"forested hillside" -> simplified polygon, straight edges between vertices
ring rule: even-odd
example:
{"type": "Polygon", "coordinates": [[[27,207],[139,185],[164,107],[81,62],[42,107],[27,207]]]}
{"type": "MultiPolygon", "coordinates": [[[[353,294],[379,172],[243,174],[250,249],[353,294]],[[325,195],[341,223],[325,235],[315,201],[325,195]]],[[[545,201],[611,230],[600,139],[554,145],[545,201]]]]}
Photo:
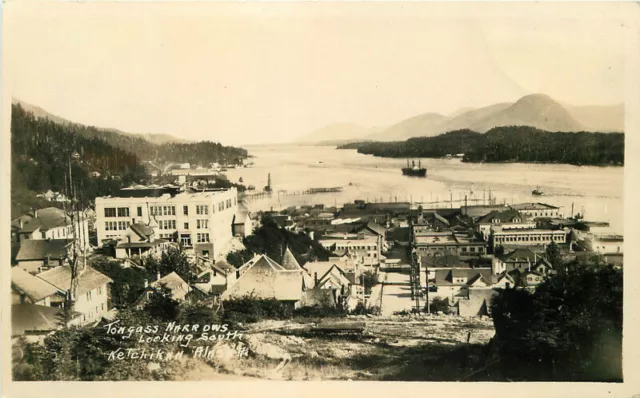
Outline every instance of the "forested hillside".
{"type": "Polygon", "coordinates": [[[339,146],[338,149],[357,149],[359,153],[367,154],[371,154],[375,156],[388,157],[443,157],[449,154],[466,153],[482,145],[484,139],[484,135],[470,130],[457,130],[433,137],[423,137],[411,138],[405,141],[393,142],[376,142],[356,143],[339,146]]]}
{"type": "Polygon", "coordinates": [[[357,149],[359,153],[385,157],[443,157],[449,154],[465,153],[464,162],[523,162],[562,163],[580,165],[624,165],[624,133],[603,133],[581,132],[570,133],[545,131],[526,126],[507,126],[494,128],[483,134],[468,130],[459,130],[432,137],[419,137],[400,142],[373,142],[349,144],[337,147],[340,149],[357,149]]]}
{"type": "Polygon", "coordinates": [[[65,191],[65,178],[71,165],[71,173],[75,184],[82,188],[85,202],[97,196],[115,193],[123,185],[144,180],[146,173],[137,155],[113,146],[99,138],[90,136],[78,126],[62,125],[46,119],[37,118],[17,105],[12,107],[11,133],[12,131],[12,215],[16,216],[42,204],[35,198],[35,194],[51,190],[61,192],[65,191]],[[100,173],[100,177],[90,177],[93,171],[100,173]]]}
{"type": "Polygon", "coordinates": [[[466,154],[465,161],[507,162],[525,162],[562,163],[578,165],[624,165],[624,133],[603,133],[581,132],[574,133],[556,132],[550,132],[526,126],[506,126],[492,129],[486,133],[484,145],[478,147],[472,152],[466,154]]]}
{"type": "Polygon", "coordinates": [[[35,198],[36,194],[50,190],[65,192],[65,178],[70,164],[74,182],[82,186],[83,199],[86,203],[98,196],[116,193],[122,186],[144,182],[146,176],[144,160],[153,160],[156,164],[175,163],[188,163],[206,166],[213,162],[226,163],[240,163],[247,155],[247,151],[241,148],[228,147],[212,142],[187,143],[155,145],[140,137],[71,123],[64,123],[34,116],[32,112],[27,111],[19,104],[13,104],[11,125],[12,139],[12,214],[17,216],[32,208],[43,207],[44,202],[35,198]]]}
{"type": "MultiPolygon", "coordinates": [[[[231,147],[208,141],[189,143],[174,143],[166,142],[167,138],[156,140],[162,144],[155,144],[139,135],[125,133],[117,130],[100,128],[68,122],[60,118],[52,118],[38,117],[44,121],[50,120],[65,130],[89,139],[97,138],[117,148],[130,152],[134,151],[138,158],[143,161],[151,160],[157,164],[168,163],[189,163],[207,166],[212,162],[225,163],[238,163],[247,156],[247,151],[241,148],[231,147]]],[[[14,114],[18,109],[21,114],[32,112],[25,108],[19,103],[13,103],[11,108],[14,114]]]]}

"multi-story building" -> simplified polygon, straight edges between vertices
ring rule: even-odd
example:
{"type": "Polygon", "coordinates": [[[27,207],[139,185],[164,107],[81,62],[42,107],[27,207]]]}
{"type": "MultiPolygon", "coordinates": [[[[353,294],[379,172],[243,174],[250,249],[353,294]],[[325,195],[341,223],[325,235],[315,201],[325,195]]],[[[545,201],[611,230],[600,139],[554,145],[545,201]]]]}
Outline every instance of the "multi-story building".
{"type": "Polygon", "coordinates": [[[518,211],[511,209],[503,211],[493,211],[484,216],[479,218],[476,222],[476,232],[480,234],[485,241],[488,240],[493,231],[509,230],[536,229],[536,223],[527,219],[528,216],[520,214],[518,211]]]}
{"type": "Polygon", "coordinates": [[[364,234],[359,234],[354,236],[349,234],[344,234],[341,236],[334,234],[329,237],[323,237],[318,242],[325,248],[333,252],[339,256],[349,252],[355,255],[360,263],[366,266],[376,266],[380,264],[381,253],[380,240],[378,236],[367,236],[364,234]]]}
{"type": "Polygon", "coordinates": [[[543,203],[522,203],[509,206],[523,215],[532,218],[560,218],[560,208],[555,206],[543,203]]]}
{"type": "Polygon", "coordinates": [[[563,230],[535,229],[527,229],[521,230],[516,229],[512,230],[508,230],[492,231],[491,234],[490,240],[494,247],[499,245],[504,246],[544,246],[554,242],[557,244],[563,244],[567,243],[567,232],[563,230]]]}
{"type": "Polygon", "coordinates": [[[183,249],[199,255],[217,258],[227,246],[233,237],[232,230],[234,218],[238,205],[236,188],[199,191],[183,190],[173,186],[163,187],[138,187],[122,189],[117,197],[110,196],[96,198],[96,211],[97,215],[96,226],[98,243],[116,239],[127,232],[132,224],[141,223],[153,228],[158,238],[179,243],[183,249]]]}
{"type": "Polygon", "coordinates": [[[482,256],[487,254],[487,246],[486,242],[477,240],[464,234],[457,234],[453,232],[430,232],[424,231],[413,235],[413,243],[417,253],[423,256],[438,256],[453,255],[465,258],[482,256]]]}

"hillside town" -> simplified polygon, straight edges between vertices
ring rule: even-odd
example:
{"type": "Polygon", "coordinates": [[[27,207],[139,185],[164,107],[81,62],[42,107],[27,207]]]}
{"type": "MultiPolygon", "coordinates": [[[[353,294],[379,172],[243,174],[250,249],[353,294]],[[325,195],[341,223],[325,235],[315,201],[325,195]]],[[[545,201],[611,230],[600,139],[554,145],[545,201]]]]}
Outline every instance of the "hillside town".
{"type": "Polygon", "coordinates": [[[565,263],[582,258],[599,258],[602,263],[623,267],[623,236],[607,234],[607,223],[585,221],[580,215],[565,215],[562,209],[550,203],[479,204],[450,208],[429,209],[409,202],[371,203],[361,200],[338,207],[321,205],[299,206],[251,214],[236,188],[195,188],[185,183],[178,185],[139,185],[121,189],[118,195],[95,198],[93,207],[80,209],[69,206],[36,209],[13,220],[11,226],[13,248],[11,277],[12,307],[12,337],[37,342],[61,327],[92,327],[115,318],[121,308],[112,301],[112,292],[123,288],[118,282],[92,265],[101,262],[122,269],[146,269],[171,251],[185,257],[188,270],[164,268],[148,279],[130,307],[143,308],[154,292],[162,291],[179,303],[208,302],[213,312],[229,300],[249,297],[276,301],[293,310],[321,306],[350,310],[363,309],[372,316],[405,313],[434,313],[460,317],[490,316],[493,298],[501,288],[534,291],[541,282],[553,277],[565,263]],[[231,254],[245,249],[243,242],[267,223],[294,236],[305,236],[326,252],[323,257],[294,252],[286,243],[274,257],[265,251],[251,253],[251,258],[241,264],[230,264],[231,254]]]}

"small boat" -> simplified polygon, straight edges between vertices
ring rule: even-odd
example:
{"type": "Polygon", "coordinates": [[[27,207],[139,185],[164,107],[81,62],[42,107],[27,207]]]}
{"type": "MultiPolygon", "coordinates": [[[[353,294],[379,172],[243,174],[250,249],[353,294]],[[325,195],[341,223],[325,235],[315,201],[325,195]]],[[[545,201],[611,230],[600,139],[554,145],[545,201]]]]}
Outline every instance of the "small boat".
{"type": "Polygon", "coordinates": [[[538,186],[537,188],[532,191],[532,195],[537,196],[542,196],[543,194],[543,192],[539,189],[540,187],[538,186]]]}
{"type": "Polygon", "coordinates": [[[240,184],[241,183],[243,183],[243,179],[241,176],[239,179],[240,184]]]}

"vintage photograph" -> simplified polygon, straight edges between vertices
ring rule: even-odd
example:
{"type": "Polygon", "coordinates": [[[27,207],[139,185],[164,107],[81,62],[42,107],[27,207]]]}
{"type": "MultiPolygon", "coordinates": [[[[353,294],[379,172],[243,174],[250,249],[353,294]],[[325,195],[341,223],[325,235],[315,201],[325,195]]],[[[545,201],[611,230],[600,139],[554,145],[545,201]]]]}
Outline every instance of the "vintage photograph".
{"type": "Polygon", "coordinates": [[[624,220],[625,132],[629,45],[628,9],[620,4],[578,3],[555,8],[553,4],[325,3],[92,3],[47,1],[36,4],[6,3],[3,17],[6,113],[11,129],[3,155],[11,165],[3,212],[10,214],[11,238],[4,255],[11,266],[3,319],[11,335],[9,372],[13,381],[407,381],[522,382],[555,381],[622,383],[624,220]]]}

